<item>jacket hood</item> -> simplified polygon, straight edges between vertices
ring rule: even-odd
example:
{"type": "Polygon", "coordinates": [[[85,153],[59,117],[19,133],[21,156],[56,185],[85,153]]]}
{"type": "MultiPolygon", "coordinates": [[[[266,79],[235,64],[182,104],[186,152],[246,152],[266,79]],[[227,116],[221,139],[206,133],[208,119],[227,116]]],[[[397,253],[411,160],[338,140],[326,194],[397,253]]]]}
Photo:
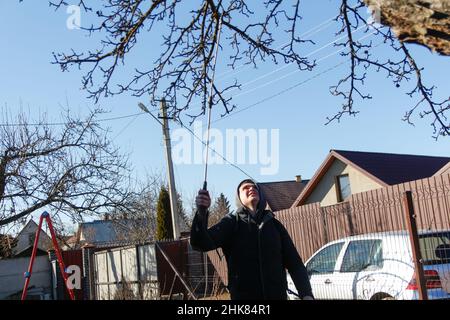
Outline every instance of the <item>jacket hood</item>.
{"type": "Polygon", "coordinates": [[[261,190],[258,184],[254,180],[250,179],[244,179],[238,184],[236,192],[236,199],[237,213],[241,213],[244,208],[245,208],[240,199],[239,194],[239,190],[240,186],[244,183],[250,183],[254,184],[258,192],[259,198],[260,199],[257,206],[257,213],[262,212],[266,209],[267,205],[267,202],[262,191],[261,190]]]}

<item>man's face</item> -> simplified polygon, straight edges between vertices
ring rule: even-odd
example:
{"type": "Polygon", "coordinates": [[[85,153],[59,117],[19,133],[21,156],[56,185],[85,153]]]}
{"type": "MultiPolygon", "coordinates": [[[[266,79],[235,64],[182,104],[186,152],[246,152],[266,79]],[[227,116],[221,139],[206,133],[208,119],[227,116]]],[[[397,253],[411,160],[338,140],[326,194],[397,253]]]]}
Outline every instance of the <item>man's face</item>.
{"type": "Polygon", "coordinates": [[[259,194],[257,189],[255,185],[251,183],[243,183],[239,188],[239,196],[241,201],[244,206],[249,207],[252,205],[250,204],[256,205],[259,201],[259,194]]]}

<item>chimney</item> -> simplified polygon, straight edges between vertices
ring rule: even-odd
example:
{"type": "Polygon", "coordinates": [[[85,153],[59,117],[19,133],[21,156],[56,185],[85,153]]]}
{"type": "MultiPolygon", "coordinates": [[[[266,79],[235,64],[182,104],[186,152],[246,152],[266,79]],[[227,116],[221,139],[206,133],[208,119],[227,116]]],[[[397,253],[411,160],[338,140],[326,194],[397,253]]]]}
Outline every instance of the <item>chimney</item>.
{"type": "Polygon", "coordinates": [[[299,183],[303,182],[302,181],[301,175],[296,175],[295,177],[295,181],[299,183]]]}

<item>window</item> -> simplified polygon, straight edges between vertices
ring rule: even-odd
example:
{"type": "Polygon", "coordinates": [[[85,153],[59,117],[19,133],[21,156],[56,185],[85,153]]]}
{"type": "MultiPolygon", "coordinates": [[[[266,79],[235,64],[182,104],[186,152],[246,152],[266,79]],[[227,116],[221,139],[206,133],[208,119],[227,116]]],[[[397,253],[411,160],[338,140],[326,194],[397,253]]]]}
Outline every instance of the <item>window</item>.
{"type": "Polygon", "coordinates": [[[29,234],[28,235],[28,239],[29,245],[34,245],[35,237],[35,233],[31,233],[29,234]]]}
{"type": "Polygon", "coordinates": [[[438,232],[433,234],[420,235],[419,239],[419,243],[421,254],[423,260],[425,265],[440,264],[445,264],[450,263],[450,232],[438,232]]]}
{"type": "Polygon", "coordinates": [[[383,265],[381,240],[358,240],[354,241],[351,241],[348,247],[344,256],[340,272],[359,272],[365,270],[372,270],[382,268],[383,265]]]}
{"type": "Polygon", "coordinates": [[[308,262],[307,267],[308,274],[317,274],[330,273],[334,272],[336,261],[343,246],[344,242],[340,242],[329,246],[323,249],[318,253],[308,262]]]}
{"type": "Polygon", "coordinates": [[[348,198],[351,194],[351,191],[349,178],[348,174],[344,175],[341,175],[336,177],[337,191],[337,197],[338,202],[341,202],[348,198]]]}

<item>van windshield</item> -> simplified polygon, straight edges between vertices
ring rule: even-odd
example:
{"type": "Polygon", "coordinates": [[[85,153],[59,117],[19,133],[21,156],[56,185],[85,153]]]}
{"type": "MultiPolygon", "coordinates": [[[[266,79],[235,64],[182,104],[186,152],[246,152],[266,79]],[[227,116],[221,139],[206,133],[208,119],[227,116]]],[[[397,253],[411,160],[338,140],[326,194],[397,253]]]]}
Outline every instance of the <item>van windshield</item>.
{"type": "Polygon", "coordinates": [[[425,265],[443,264],[450,263],[450,230],[445,232],[440,232],[421,235],[419,237],[419,241],[421,252],[422,258],[425,265]]]}

